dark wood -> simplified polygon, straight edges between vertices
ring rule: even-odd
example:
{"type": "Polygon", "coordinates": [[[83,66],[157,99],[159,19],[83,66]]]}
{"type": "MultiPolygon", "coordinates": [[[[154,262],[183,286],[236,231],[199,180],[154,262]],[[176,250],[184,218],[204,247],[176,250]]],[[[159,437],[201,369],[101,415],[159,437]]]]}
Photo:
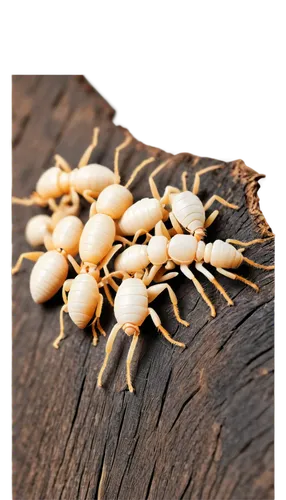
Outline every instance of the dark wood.
{"type": "MultiPolygon", "coordinates": [[[[260,285],[260,294],[242,284],[220,276],[219,280],[235,301],[235,307],[230,307],[205,278],[199,278],[217,307],[217,317],[213,320],[206,305],[186,278],[180,276],[173,281],[182,316],[190,321],[190,328],[179,326],[175,320],[167,295],[160,296],[153,304],[165,326],[176,339],[186,342],[188,348],[184,351],[167,343],[156,331],[148,318],[144,324],[134,365],[135,395],[127,393],[125,381],[125,361],[130,339],[121,331],[106,373],[105,389],[96,388],[97,375],[104,357],[105,339],[101,338],[97,348],[92,347],[90,330],[79,331],[67,316],[65,320],[67,337],[57,352],[51,345],[59,330],[60,295],[44,306],[34,305],[29,292],[29,275],[33,263],[26,262],[21,272],[14,277],[13,296],[13,468],[14,500],[83,500],[88,499],[121,500],[267,500],[273,497],[273,273],[243,266],[239,273],[260,285]]],[[[13,195],[28,196],[33,190],[40,173],[51,165],[53,153],[58,152],[75,166],[88,143],[94,126],[101,125],[99,144],[91,159],[112,168],[114,148],[123,140],[123,129],[112,124],[113,110],[100,95],[81,78],[64,76],[16,76],[13,81],[13,195]]],[[[259,176],[240,160],[225,164],[224,169],[209,174],[202,178],[200,196],[204,202],[215,192],[241,206],[237,212],[223,207],[208,234],[208,241],[230,237],[245,240],[271,235],[271,231],[259,209],[257,194],[259,176]]],[[[174,163],[157,180],[162,193],[166,184],[179,185],[182,171],[188,169],[190,186],[195,171],[219,161],[183,153],[174,157],[174,163]]],[[[27,208],[13,206],[13,261],[28,248],[24,238],[24,228],[31,215],[45,211],[37,207],[27,208]]],[[[169,155],[157,149],[146,146],[135,139],[121,157],[122,180],[126,180],[133,167],[150,154],[155,154],[159,160],[169,155]]],[[[273,239],[247,249],[247,257],[266,264],[273,263],[273,239]]],[[[133,187],[135,199],[150,196],[146,174],[142,174],[133,187]]],[[[109,332],[114,322],[112,309],[105,303],[102,325],[109,332]]],[[[85,219],[87,215],[87,205],[83,203],[85,219]]],[[[145,171],[152,172],[151,164],[145,171]]]]}

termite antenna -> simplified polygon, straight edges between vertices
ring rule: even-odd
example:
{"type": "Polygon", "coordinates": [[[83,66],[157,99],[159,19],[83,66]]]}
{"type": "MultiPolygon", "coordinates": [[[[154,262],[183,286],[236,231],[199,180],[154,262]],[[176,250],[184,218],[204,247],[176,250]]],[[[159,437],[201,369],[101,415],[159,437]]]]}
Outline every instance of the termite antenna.
{"type": "Polygon", "coordinates": [[[258,243],[263,243],[275,237],[274,235],[271,236],[267,238],[257,239],[252,240],[248,242],[244,242],[239,240],[231,239],[227,239],[226,242],[231,244],[240,245],[247,247],[258,243]]]}
{"type": "Polygon", "coordinates": [[[42,207],[46,207],[48,204],[48,200],[45,200],[40,197],[36,192],[33,192],[29,198],[24,198],[12,197],[12,203],[15,204],[27,206],[37,205],[42,207]]]}
{"type": "Polygon", "coordinates": [[[169,162],[170,162],[171,158],[167,159],[169,160],[166,160],[159,165],[152,173],[149,177],[149,184],[152,195],[154,198],[160,201],[161,199],[159,192],[154,180],[155,175],[157,175],[162,169],[166,167],[169,162]]]}
{"type": "Polygon", "coordinates": [[[143,161],[135,168],[130,177],[128,181],[125,185],[126,188],[128,188],[135,179],[138,174],[145,166],[154,161],[156,161],[155,160],[154,156],[143,161]]]}
{"type": "Polygon", "coordinates": [[[243,260],[249,264],[250,265],[257,268],[267,270],[271,270],[275,269],[275,267],[274,265],[266,266],[262,264],[256,263],[256,262],[252,260],[247,258],[248,257],[243,256],[243,260]]]}
{"type": "Polygon", "coordinates": [[[182,191],[186,191],[188,190],[187,185],[187,175],[188,177],[187,171],[184,171],[182,174],[181,178],[182,186],[182,191]]]}
{"type": "Polygon", "coordinates": [[[126,132],[126,136],[124,140],[120,145],[115,148],[114,161],[114,173],[116,178],[115,183],[119,184],[120,183],[119,166],[119,155],[120,151],[126,147],[131,143],[133,138],[129,132],[126,132]]]}
{"type": "Polygon", "coordinates": [[[99,127],[95,127],[93,131],[92,141],[91,143],[85,151],[82,156],[78,164],[78,167],[79,169],[87,165],[90,159],[91,154],[92,152],[96,147],[98,143],[99,129],[99,127]]]}

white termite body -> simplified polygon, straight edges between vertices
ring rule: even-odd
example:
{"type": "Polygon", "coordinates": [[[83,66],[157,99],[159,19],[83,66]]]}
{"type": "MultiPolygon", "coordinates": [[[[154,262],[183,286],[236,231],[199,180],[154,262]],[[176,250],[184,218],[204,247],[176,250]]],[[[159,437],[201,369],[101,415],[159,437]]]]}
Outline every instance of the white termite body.
{"type": "Polygon", "coordinates": [[[81,329],[85,328],[94,316],[99,299],[99,292],[98,283],[91,274],[83,273],[85,274],[79,274],[73,279],[68,296],[68,313],[73,322],[81,329]]]}
{"type": "Polygon", "coordinates": [[[135,235],[137,231],[143,230],[147,232],[154,228],[157,223],[168,218],[168,214],[159,200],[152,198],[143,198],[129,207],[117,222],[117,233],[127,236],[135,235]]]}
{"type": "Polygon", "coordinates": [[[72,170],[66,161],[58,155],[56,155],[56,165],[44,172],[38,181],[36,187],[36,192],[31,195],[30,199],[25,199],[13,198],[14,203],[30,205],[35,203],[44,206],[48,204],[51,206],[51,200],[64,195],[70,194],[73,198],[72,203],[79,208],[79,199],[78,194],[82,195],[88,202],[94,203],[97,198],[96,209],[94,206],[93,212],[104,214],[109,216],[114,219],[119,219],[124,213],[133,203],[133,196],[128,187],[133,182],[137,175],[145,166],[154,161],[153,157],[143,160],[133,171],[125,186],[120,185],[119,166],[119,152],[131,143],[133,137],[128,133],[123,142],[115,148],[114,163],[114,172],[104,166],[97,164],[87,164],[92,151],[97,144],[98,129],[95,129],[92,144],[87,148],[80,161],[78,167],[72,170]]]}
{"type": "Polygon", "coordinates": [[[165,281],[174,276],[174,273],[164,274],[163,267],[166,269],[173,269],[169,263],[179,265],[182,273],[193,282],[197,290],[210,308],[212,317],[216,315],[215,308],[205,293],[202,287],[188,266],[195,262],[196,269],[200,272],[217,288],[227,301],[229,305],[233,305],[233,302],[224,289],[215,278],[202,264],[209,264],[216,268],[218,272],[232,279],[239,280],[258,291],[259,289],[257,285],[244,278],[225,269],[237,269],[244,261],[253,266],[264,269],[273,269],[275,266],[266,266],[257,263],[243,256],[241,251],[237,250],[234,246],[227,242],[220,240],[206,244],[202,241],[198,241],[195,236],[181,234],[177,234],[170,239],[163,235],[159,235],[152,237],[147,245],[135,245],[127,249],[115,259],[115,267],[116,271],[124,271],[136,276],[136,273],[141,273],[148,268],[149,264],[153,264],[144,281],[149,284],[153,279],[157,282],[165,281]]]}
{"type": "Polygon", "coordinates": [[[195,235],[200,238],[204,236],[205,232],[205,220],[206,220],[204,207],[200,199],[194,194],[190,191],[184,191],[177,194],[171,194],[170,197],[172,212],[179,223],[185,229],[193,235],[195,235]]]}
{"type": "Polygon", "coordinates": [[[70,196],[65,196],[59,205],[53,204],[54,213],[50,216],[42,214],[32,217],[28,222],[25,229],[25,233],[26,241],[33,247],[47,244],[44,242],[51,238],[51,235],[59,221],[65,217],[69,215],[78,215],[79,210],[79,206],[75,205],[68,205],[65,198],[68,198],[70,202],[70,196]]]}
{"type": "Polygon", "coordinates": [[[39,246],[44,244],[44,240],[45,236],[51,234],[52,230],[51,221],[51,217],[47,215],[41,214],[42,215],[37,215],[31,218],[28,222],[25,229],[25,236],[26,240],[30,246],[35,247],[39,246]]]}
{"type": "MultiPolygon", "coordinates": [[[[96,323],[101,334],[106,335],[100,324],[100,318],[103,302],[103,297],[99,292],[99,284],[101,280],[100,271],[103,266],[108,264],[109,261],[122,245],[113,245],[115,237],[115,224],[112,218],[107,215],[97,213],[90,217],[83,229],[79,242],[79,254],[82,262],[80,266],[78,265],[74,266],[78,276],[72,280],[66,280],[63,286],[63,294],[64,304],[61,310],[60,317],[60,333],[53,344],[55,348],[59,347],[60,342],[64,337],[63,313],[68,313],[73,322],[81,329],[86,327],[95,314],[95,317],[92,323],[93,342],[96,346],[98,338],[94,323],[96,323]],[[68,298],[65,296],[68,291],[68,298]]],[[[103,286],[109,302],[113,305],[113,301],[107,286],[104,282],[103,286]]]]}
{"type": "Polygon", "coordinates": [[[115,228],[115,224],[112,218],[104,214],[95,214],[86,223],[80,239],[79,250],[80,257],[82,261],[94,264],[98,264],[108,253],[112,247],[116,233],[115,228]]]}
{"type": "Polygon", "coordinates": [[[126,187],[119,184],[112,184],[102,190],[98,197],[96,204],[96,212],[110,216],[113,219],[119,219],[124,213],[133,203],[133,196],[131,192],[126,187]]]}
{"type": "Polygon", "coordinates": [[[133,337],[129,351],[126,364],[127,374],[127,382],[130,392],[134,391],[131,380],[131,370],[130,372],[131,363],[140,332],[140,328],[147,316],[150,315],[154,324],[170,343],[177,345],[181,347],[186,347],[183,343],[173,340],[170,335],[163,327],[160,319],[155,310],[149,307],[149,303],[153,301],[157,296],[165,290],[168,291],[175,315],[178,322],[188,326],[189,324],[180,317],[177,304],[177,298],[170,285],[164,283],[152,286],[147,288],[144,278],[140,279],[134,277],[123,280],[117,291],[114,304],[114,313],[117,321],[110,334],[106,346],[106,354],[104,362],[98,376],[98,386],[102,386],[102,376],[107,364],[108,359],[117,333],[121,329],[129,336],[133,337]]]}
{"type": "Polygon", "coordinates": [[[22,254],[19,258],[16,265],[11,272],[14,274],[18,272],[24,258],[34,261],[35,263],[30,276],[30,289],[33,300],[37,303],[42,303],[48,300],[61,288],[67,277],[68,271],[68,259],[73,263],[73,258],[78,252],[80,238],[83,228],[83,224],[79,218],[75,216],[67,216],[60,220],[56,226],[52,235],[48,238],[47,252],[30,252],[22,254]]]}
{"type": "Polygon", "coordinates": [[[123,331],[128,335],[132,335],[138,333],[139,331],[138,327],[140,327],[148,315],[148,296],[147,289],[141,279],[131,278],[123,281],[118,290],[115,298],[114,307],[114,312],[117,322],[122,325],[123,331]]]}

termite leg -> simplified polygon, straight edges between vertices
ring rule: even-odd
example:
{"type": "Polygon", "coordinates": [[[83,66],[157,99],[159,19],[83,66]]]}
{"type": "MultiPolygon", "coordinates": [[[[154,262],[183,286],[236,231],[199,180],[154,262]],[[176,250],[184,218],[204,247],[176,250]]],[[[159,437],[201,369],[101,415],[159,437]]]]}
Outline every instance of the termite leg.
{"type": "Polygon", "coordinates": [[[80,274],[81,270],[81,267],[71,255],[67,255],[67,258],[71,264],[77,274],[80,274]]]}
{"type": "Polygon", "coordinates": [[[195,177],[193,186],[192,191],[194,195],[197,195],[199,191],[200,185],[200,176],[211,171],[219,169],[224,167],[223,163],[219,165],[216,165],[212,166],[202,169],[195,174],[195,177]]]}
{"type": "MultiPolygon", "coordinates": [[[[118,288],[119,288],[115,281],[111,278],[108,280],[111,287],[117,292],[118,288]]],[[[103,267],[105,275],[105,276],[109,276],[109,271],[107,267],[107,265],[103,267]]]]}
{"type": "Polygon", "coordinates": [[[216,210],[212,212],[206,220],[204,226],[205,229],[207,229],[214,221],[217,217],[219,213],[219,212],[220,211],[216,210]]]}
{"type": "Polygon", "coordinates": [[[186,326],[189,326],[189,323],[181,318],[179,313],[178,306],[178,302],[177,297],[175,293],[171,287],[167,284],[158,284],[151,286],[147,291],[148,297],[148,301],[149,303],[153,301],[157,296],[165,290],[167,290],[169,294],[170,299],[173,306],[174,313],[176,318],[178,322],[186,326]]]}
{"type": "Polygon", "coordinates": [[[96,205],[96,201],[92,202],[92,203],[90,207],[89,216],[90,219],[93,215],[97,214],[96,205]]]}
{"type": "Polygon", "coordinates": [[[219,273],[229,278],[234,280],[238,280],[246,284],[251,287],[258,292],[259,291],[259,287],[254,283],[236,274],[225,270],[226,269],[220,268],[216,268],[219,273]]]}
{"type": "Polygon", "coordinates": [[[171,337],[167,330],[162,326],[160,318],[156,312],[153,308],[148,308],[148,311],[154,324],[168,341],[172,344],[176,345],[183,348],[187,347],[185,345],[185,344],[175,340],[171,337]]]}
{"type": "Polygon", "coordinates": [[[68,301],[66,292],[69,292],[73,281],[73,279],[67,279],[64,283],[62,289],[62,297],[65,305],[68,301]]]}
{"type": "Polygon", "coordinates": [[[165,168],[170,161],[171,160],[169,157],[169,159],[161,163],[152,173],[149,177],[149,184],[152,195],[154,198],[160,201],[160,195],[158,189],[154,180],[154,176],[158,174],[163,168],[165,168]]]}
{"type": "Polygon", "coordinates": [[[82,195],[86,200],[87,201],[92,204],[96,201],[95,200],[92,195],[93,192],[90,190],[84,190],[82,194],[82,195]]]}
{"type": "Polygon", "coordinates": [[[107,283],[103,282],[103,286],[106,296],[108,300],[108,301],[113,308],[114,306],[114,302],[111,295],[109,288],[107,283]]]}
{"type": "Polygon", "coordinates": [[[205,203],[204,208],[205,211],[209,209],[212,204],[216,201],[217,201],[221,204],[226,207],[231,208],[236,210],[239,209],[239,206],[230,203],[221,197],[215,194],[205,203]]]}
{"type": "Polygon", "coordinates": [[[196,263],[195,265],[196,269],[204,275],[217,289],[223,296],[229,305],[233,305],[233,302],[225,290],[218,282],[212,274],[205,268],[204,267],[202,263],[196,263]]]}
{"type": "Polygon", "coordinates": [[[52,234],[50,233],[46,234],[45,234],[43,243],[47,251],[54,250],[55,248],[52,237],[52,234]]]}
{"type": "Polygon", "coordinates": [[[102,311],[103,302],[103,298],[102,294],[99,294],[99,299],[96,310],[95,317],[91,324],[93,337],[93,345],[96,346],[98,341],[98,336],[95,327],[95,322],[100,332],[103,336],[106,336],[106,333],[101,326],[100,322],[100,318],[102,311]]]}
{"type": "Polygon", "coordinates": [[[154,280],[157,283],[159,283],[167,281],[174,278],[178,276],[179,273],[177,272],[170,272],[168,273],[162,274],[162,275],[158,277],[156,276],[154,280]]]}
{"type": "Polygon", "coordinates": [[[160,221],[156,224],[155,229],[155,236],[165,236],[169,241],[171,238],[170,234],[166,226],[163,221],[160,221]]]}
{"type": "Polygon", "coordinates": [[[113,347],[114,342],[117,334],[123,325],[116,323],[112,329],[112,330],[108,338],[106,345],[106,353],[105,358],[99,373],[98,376],[97,385],[98,387],[102,387],[102,377],[108,362],[108,359],[113,347]]]}
{"type": "Polygon", "coordinates": [[[180,193],[180,190],[178,188],[171,186],[167,186],[165,189],[164,193],[160,201],[161,201],[161,204],[169,204],[170,202],[170,195],[172,194],[176,194],[180,193]]]}
{"type": "Polygon", "coordinates": [[[147,165],[156,160],[155,159],[154,157],[149,157],[151,158],[146,159],[139,164],[133,171],[125,186],[127,189],[135,179],[140,171],[147,165]]]}
{"type": "Polygon", "coordinates": [[[23,260],[26,259],[35,262],[45,253],[41,251],[37,252],[30,252],[22,253],[19,257],[16,264],[12,269],[12,275],[16,274],[19,270],[21,267],[23,260]]]}
{"type": "Polygon", "coordinates": [[[57,349],[59,348],[59,346],[60,342],[64,339],[65,335],[64,334],[64,320],[63,316],[66,311],[66,313],[68,312],[68,308],[67,304],[64,304],[61,309],[60,314],[60,333],[53,343],[53,347],[57,349]]]}
{"type": "Polygon", "coordinates": [[[115,148],[114,159],[114,173],[116,178],[115,183],[119,184],[120,183],[119,164],[119,155],[120,151],[127,147],[132,141],[133,138],[132,138],[131,134],[127,132],[124,140],[120,145],[115,148]]]}
{"type": "Polygon", "coordinates": [[[55,166],[68,173],[71,171],[71,168],[69,164],[63,157],[58,154],[57,153],[54,157],[55,161],[55,166]]]}
{"type": "Polygon", "coordinates": [[[131,375],[131,364],[133,356],[135,351],[139,336],[137,335],[133,335],[133,337],[128,353],[126,364],[126,372],[127,382],[128,388],[130,392],[134,392],[134,388],[132,384],[131,375]]]}
{"type": "Polygon", "coordinates": [[[244,246],[246,247],[255,244],[259,243],[263,243],[269,240],[274,238],[274,235],[268,238],[258,239],[256,239],[252,240],[248,242],[243,242],[239,240],[231,239],[227,239],[226,242],[232,244],[244,246]]]}
{"type": "Polygon", "coordinates": [[[33,192],[29,198],[24,198],[12,197],[12,203],[15,204],[26,206],[39,205],[37,206],[46,207],[48,204],[48,200],[40,197],[37,192],[33,192]]]}
{"type": "Polygon", "coordinates": [[[96,147],[98,143],[99,127],[95,127],[93,131],[93,135],[91,144],[88,147],[83,154],[78,164],[78,168],[81,168],[87,165],[88,163],[92,152],[96,147]]]}
{"type": "Polygon", "coordinates": [[[193,282],[197,290],[207,304],[210,308],[211,312],[211,316],[214,317],[216,316],[216,311],[214,306],[204,291],[202,286],[191,271],[186,265],[181,265],[180,268],[183,274],[189,279],[193,282]]]}
{"type": "Polygon", "coordinates": [[[256,262],[244,256],[243,259],[244,261],[253,267],[266,270],[272,270],[276,268],[274,267],[276,266],[272,265],[267,266],[256,262]]]}
{"type": "Polygon", "coordinates": [[[149,286],[149,285],[155,277],[157,273],[161,268],[163,266],[159,265],[153,265],[150,270],[149,273],[145,273],[142,279],[142,280],[145,285],[145,286],[149,286]]]}
{"type": "Polygon", "coordinates": [[[148,242],[152,237],[152,235],[148,233],[149,232],[144,229],[141,229],[137,230],[131,242],[130,241],[131,246],[135,245],[139,237],[145,234],[146,236],[146,238],[143,244],[145,244],[145,242],[148,242]]]}
{"type": "Polygon", "coordinates": [[[121,244],[117,244],[119,245],[114,245],[108,253],[104,258],[99,264],[98,266],[98,270],[99,270],[108,265],[109,262],[114,255],[122,246],[121,244]]]}
{"type": "Polygon", "coordinates": [[[169,216],[172,226],[177,234],[184,234],[184,233],[180,225],[172,212],[171,213],[170,211],[169,216]]]}

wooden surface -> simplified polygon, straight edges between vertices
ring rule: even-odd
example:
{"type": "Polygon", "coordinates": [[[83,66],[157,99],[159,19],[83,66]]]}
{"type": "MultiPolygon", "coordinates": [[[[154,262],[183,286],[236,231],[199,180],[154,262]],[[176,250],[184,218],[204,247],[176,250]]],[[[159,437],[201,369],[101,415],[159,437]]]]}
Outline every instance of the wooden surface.
{"type": "MultiPolygon", "coordinates": [[[[186,350],[171,346],[158,333],[148,318],[144,324],[134,365],[135,396],[127,392],[125,381],[125,361],[130,339],[121,331],[106,373],[104,390],[96,387],[97,375],[104,357],[105,341],[102,337],[96,348],[91,345],[91,331],[79,331],[66,315],[65,320],[67,338],[57,352],[51,345],[59,330],[60,294],[44,306],[34,305],[29,292],[29,279],[32,263],[26,261],[21,272],[13,278],[13,298],[13,468],[14,500],[82,500],[86,499],[123,500],[267,500],[273,498],[273,273],[242,266],[239,273],[260,285],[259,295],[250,288],[221,276],[219,280],[235,301],[235,307],[229,307],[219,293],[203,277],[199,278],[217,308],[217,317],[212,320],[207,307],[187,278],[180,276],[172,281],[182,316],[190,322],[190,328],[176,324],[167,294],[162,294],[153,304],[172,336],[188,344],[186,350]]],[[[81,78],[62,76],[16,76],[13,81],[13,195],[26,197],[32,192],[41,173],[52,164],[53,153],[59,153],[75,166],[90,139],[93,127],[99,124],[101,128],[99,144],[91,159],[112,168],[114,149],[123,139],[123,130],[112,123],[113,111],[106,101],[81,78]]],[[[230,237],[247,240],[272,234],[260,211],[256,194],[258,175],[246,167],[242,161],[236,161],[202,178],[200,197],[205,202],[214,192],[240,205],[238,212],[223,207],[208,234],[208,241],[230,237]]],[[[176,157],[172,166],[157,178],[161,193],[166,184],[178,185],[181,172],[187,168],[191,185],[194,171],[217,162],[185,153],[176,157]]],[[[29,208],[13,206],[13,264],[21,252],[29,250],[24,238],[24,228],[31,215],[46,212],[38,207],[29,208]]],[[[168,155],[134,140],[121,157],[121,169],[123,182],[135,165],[153,153],[160,159],[168,155]]],[[[246,250],[246,256],[264,264],[273,264],[273,239],[246,250]]],[[[146,177],[143,173],[132,189],[136,199],[150,195],[146,177]]],[[[103,327],[109,332],[115,321],[111,307],[106,302],[102,320],[103,327]]],[[[87,204],[83,213],[87,218],[87,204]]]]}

